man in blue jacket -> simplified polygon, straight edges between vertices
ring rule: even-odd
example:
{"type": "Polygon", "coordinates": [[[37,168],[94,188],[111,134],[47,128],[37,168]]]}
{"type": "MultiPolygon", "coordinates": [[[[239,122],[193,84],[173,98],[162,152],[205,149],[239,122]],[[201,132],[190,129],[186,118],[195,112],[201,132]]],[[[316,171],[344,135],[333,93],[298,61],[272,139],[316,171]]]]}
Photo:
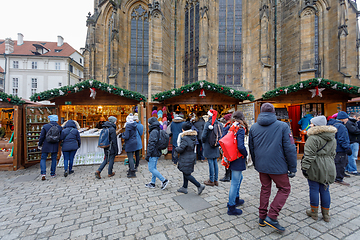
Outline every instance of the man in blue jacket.
{"type": "Polygon", "coordinates": [[[352,151],[350,147],[350,143],[348,131],[345,125],[347,122],[349,118],[348,114],[346,112],[340,111],[337,116],[337,119],[330,119],[327,124],[328,125],[332,125],[337,128],[337,132],[335,136],[337,142],[336,153],[335,160],[334,158],[336,169],[336,177],[335,182],[340,184],[342,185],[349,186],[350,184],[343,181],[343,179],[345,176],[345,168],[348,163],[348,156],[346,155],[352,155],[352,151]]]}
{"type": "Polygon", "coordinates": [[[302,119],[300,119],[298,123],[301,127],[301,130],[308,130],[310,126],[310,121],[314,116],[315,113],[314,112],[310,112],[310,113],[305,115],[302,119]]]}
{"type": "Polygon", "coordinates": [[[269,103],[264,103],[261,107],[261,112],[258,117],[257,122],[251,128],[249,134],[249,149],[255,168],[259,173],[260,180],[262,185],[260,195],[259,218],[259,224],[262,228],[267,225],[282,232],[286,229],[280,225],[277,220],[280,211],[284,205],[290,193],[291,188],[289,180],[289,177],[294,177],[296,172],[297,158],[296,148],[294,142],[289,126],[285,122],[277,121],[275,113],[275,109],[273,105],[269,103]],[[272,181],[275,182],[278,191],[273,201],[270,206],[270,210],[268,212],[269,197],[270,199],[272,181]]]}

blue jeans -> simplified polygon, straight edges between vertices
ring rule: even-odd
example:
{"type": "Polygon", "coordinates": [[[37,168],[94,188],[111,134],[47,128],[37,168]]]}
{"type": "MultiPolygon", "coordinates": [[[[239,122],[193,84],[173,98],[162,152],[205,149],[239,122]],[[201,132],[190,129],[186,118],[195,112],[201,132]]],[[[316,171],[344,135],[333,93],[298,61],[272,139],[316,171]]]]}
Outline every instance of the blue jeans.
{"type": "Polygon", "coordinates": [[[218,169],[217,158],[209,159],[208,157],[207,162],[208,160],[209,169],[209,173],[210,177],[209,178],[211,182],[218,181],[218,169]]]}
{"type": "Polygon", "coordinates": [[[325,186],[325,185],[314,181],[308,180],[309,187],[310,203],[311,206],[318,207],[319,205],[319,195],[320,193],[321,203],[321,207],[326,208],[330,208],[331,199],[330,197],[329,186],[325,186]]]}
{"type": "MultiPolygon", "coordinates": [[[[41,171],[41,175],[46,175],[46,161],[48,154],[49,153],[42,152],[41,156],[40,165],[41,171]]],[[[53,152],[52,154],[51,152],[51,159],[52,163],[51,164],[50,175],[53,176],[55,175],[56,168],[57,162],[57,152],[53,152]]]]}
{"type": "Polygon", "coordinates": [[[106,153],[106,150],[105,152],[105,156],[103,161],[98,170],[100,173],[103,170],[107,163],[109,163],[108,170],[108,175],[112,174],[113,172],[113,168],[115,156],[115,154],[110,154],[106,153]]]}
{"type": "Polygon", "coordinates": [[[151,157],[149,158],[148,167],[149,170],[152,174],[151,184],[152,182],[154,185],[157,177],[162,183],[165,179],[160,173],[157,169],[157,165],[158,157],[151,157]]]}
{"type": "Polygon", "coordinates": [[[231,177],[231,184],[229,192],[229,203],[228,201],[229,206],[234,206],[235,204],[235,199],[240,197],[239,196],[240,186],[243,179],[242,171],[236,171],[232,170],[231,177]]]}
{"type": "Polygon", "coordinates": [[[357,173],[357,168],[356,161],[358,157],[359,145],[359,143],[353,143],[349,145],[352,151],[352,155],[348,157],[348,163],[345,169],[347,171],[351,173],[357,173]]]}
{"type": "Polygon", "coordinates": [[[63,151],[64,161],[64,171],[67,171],[69,167],[69,171],[72,171],[74,157],[77,151],[78,150],[75,150],[71,151],[63,151]]]}

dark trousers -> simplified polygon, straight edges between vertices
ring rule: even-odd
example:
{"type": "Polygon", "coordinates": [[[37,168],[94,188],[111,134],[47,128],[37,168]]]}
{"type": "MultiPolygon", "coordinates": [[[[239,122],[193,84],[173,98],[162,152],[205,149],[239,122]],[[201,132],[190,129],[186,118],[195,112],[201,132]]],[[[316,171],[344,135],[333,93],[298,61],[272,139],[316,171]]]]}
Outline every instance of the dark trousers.
{"type": "Polygon", "coordinates": [[[205,160],[205,159],[202,153],[203,148],[202,147],[202,141],[200,140],[197,141],[200,142],[196,145],[197,149],[196,148],[197,154],[197,160],[205,160]]]}
{"type": "Polygon", "coordinates": [[[259,214],[259,218],[264,219],[268,216],[273,219],[276,220],[290,193],[291,188],[288,176],[287,174],[282,174],[278,175],[272,174],[259,173],[260,179],[262,186],[261,185],[260,199],[259,214]],[[271,193],[272,180],[275,183],[278,190],[277,193],[270,206],[270,210],[268,211],[269,200],[271,193]]]}
{"type": "Polygon", "coordinates": [[[138,168],[140,159],[140,150],[136,150],[138,151],[135,151],[135,160],[136,158],[135,164],[135,168],[138,168]]]}
{"type": "Polygon", "coordinates": [[[113,173],[113,168],[115,156],[115,153],[113,154],[106,153],[107,151],[105,150],[105,154],[104,159],[102,163],[98,169],[99,173],[100,172],[103,170],[107,163],[109,163],[108,169],[108,173],[109,175],[113,173]]]}
{"type": "Polygon", "coordinates": [[[192,182],[196,187],[200,187],[200,183],[190,174],[187,174],[183,173],[183,187],[186,188],[188,187],[188,181],[192,182]]]}
{"type": "Polygon", "coordinates": [[[345,175],[345,167],[347,166],[348,162],[348,157],[346,153],[344,152],[338,152],[337,154],[336,152],[335,160],[334,158],[336,169],[336,177],[335,181],[337,181],[342,182],[345,175]]]}

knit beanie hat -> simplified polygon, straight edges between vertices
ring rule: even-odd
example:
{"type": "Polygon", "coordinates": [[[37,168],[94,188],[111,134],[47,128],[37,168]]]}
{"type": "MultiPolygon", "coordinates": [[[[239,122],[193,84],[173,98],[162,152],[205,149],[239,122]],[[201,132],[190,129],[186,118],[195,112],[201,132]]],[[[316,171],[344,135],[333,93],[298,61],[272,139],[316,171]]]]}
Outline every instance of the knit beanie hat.
{"type": "Polygon", "coordinates": [[[340,111],[337,116],[336,118],[340,120],[343,119],[349,118],[348,114],[346,112],[342,111],[340,111]]]}
{"type": "Polygon", "coordinates": [[[110,123],[114,123],[115,124],[117,120],[117,118],[113,116],[110,116],[108,119],[108,120],[110,123]]]}
{"type": "Polygon", "coordinates": [[[261,112],[268,112],[275,113],[275,109],[273,105],[270,103],[264,103],[261,107],[261,112]]]}
{"type": "Polygon", "coordinates": [[[131,112],[126,118],[126,122],[130,123],[134,122],[133,118],[133,114],[131,112]]]}
{"type": "Polygon", "coordinates": [[[48,117],[49,121],[53,121],[57,122],[58,120],[58,115],[49,115],[48,117]]]}
{"type": "Polygon", "coordinates": [[[157,118],[153,117],[152,117],[148,119],[148,123],[151,125],[155,122],[157,122],[157,118]]]}
{"type": "Polygon", "coordinates": [[[230,113],[228,114],[226,114],[223,118],[227,121],[229,121],[231,118],[232,114],[230,113]]]}
{"type": "Polygon", "coordinates": [[[192,126],[190,122],[187,121],[182,124],[182,129],[185,131],[190,130],[192,126]]]}
{"type": "Polygon", "coordinates": [[[326,117],[324,116],[318,116],[313,118],[309,121],[316,126],[325,126],[327,123],[326,117]]]}
{"type": "Polygon", "coordinates": [[[134,121],[139,120],[138,115],[138,113],[135,113],[133,117],[133,119],[134,121]]]}

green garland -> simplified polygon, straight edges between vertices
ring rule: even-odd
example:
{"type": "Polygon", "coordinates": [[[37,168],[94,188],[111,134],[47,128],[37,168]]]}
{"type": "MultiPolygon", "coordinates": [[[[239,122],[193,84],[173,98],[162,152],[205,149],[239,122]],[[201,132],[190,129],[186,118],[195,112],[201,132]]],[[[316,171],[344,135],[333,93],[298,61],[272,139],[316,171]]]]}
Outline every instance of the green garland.
{"type": "Polygon", "coordinates": [[[147,100],[145,96],[139,93],[131,91],[111,85],[106,83],[91,79],[91,80],[82,81],[74,85],[66,86],[49,90],[39,93],[32,95],[30,99],[33,101],[42,101],[51,99],[55,97],[64,96],[81,91],[92,88],[98,89],[113,94],[140,101],[141,102],[146,102],[147,100]]]}
{"type": "Polygon", "coordinates": [[[180,96],[187,93],[196,91],[196,90],[200,89],[204,89],[205,93],[208,90],[219,93],[241,100],[247,100],[252,101],[255,99],[253,95],[247,92],[235,90],[231,88],[225,86],[212,83],[211,83],[204,80],[203,81],[199,81],[191,84],[186,85],[176,89],[173,89],[159,93],[156,94],[152,96],[152,100],[161,102],[162,101],[176,96],[180,96]]]}
{"type": "Polygon", "coordinates": [[[0,102],[10,103],[16,105],[22,105],[26,102],[20,98],[19,97],[4,93],[5,92],[0,92],[0,102]]]}
{"type": "Polygon", "coordinates": [[[327,79],[321,78],[315,78],[304,81],[302,81],[292,85],[281,87],[275,89],[267,92],[262,95],[263,100],[268,99],[298,91],[304,89],[313,88],[317,86],[320,87],[344,92],[349,94],[353,94],[357,96],[360,96],[360,87],[355,86],[341,83],[327,79]]]}

